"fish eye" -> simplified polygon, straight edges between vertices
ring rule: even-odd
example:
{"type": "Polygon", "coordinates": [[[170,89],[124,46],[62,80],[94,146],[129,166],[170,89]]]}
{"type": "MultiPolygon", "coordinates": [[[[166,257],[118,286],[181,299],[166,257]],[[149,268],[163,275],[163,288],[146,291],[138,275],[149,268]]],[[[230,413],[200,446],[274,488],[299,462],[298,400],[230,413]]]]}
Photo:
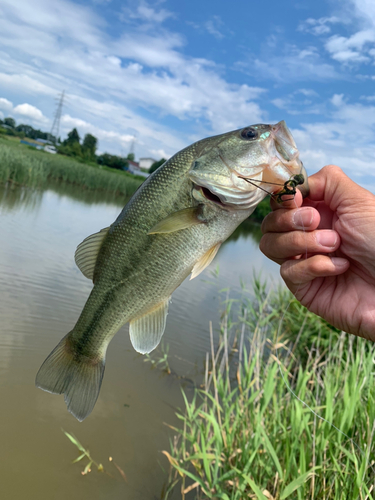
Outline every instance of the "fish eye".
{"type": "Polygon", "coordinates": [[[256,139],[258,136],[258,132],[252,128],[251,127],[247,127],[241,131],[241,136],[243,139],[250,140],[256,139]]]}

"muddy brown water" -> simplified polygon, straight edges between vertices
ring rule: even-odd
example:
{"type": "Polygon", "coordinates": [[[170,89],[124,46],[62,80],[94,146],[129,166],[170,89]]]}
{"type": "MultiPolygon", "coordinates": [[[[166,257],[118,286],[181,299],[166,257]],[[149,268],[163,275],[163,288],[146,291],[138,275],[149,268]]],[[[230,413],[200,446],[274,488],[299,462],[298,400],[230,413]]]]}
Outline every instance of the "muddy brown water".
{"type": "MultiPolygon", "coordinates": [[[[73,258],[76,246],[87,236],[112,223],[122,208],[123,200],[62,186],[43,191],[20,188],[0,187],[0,463],[0,499],[52,499],[56,500],[101,499],[144,500],[159,499],[166,477],[167,461],[160,451],[169,449],[169,439],[174,433],[164,424],[179,425],[175,413],[177,407],[183,407],[181,385],[192,395],[192,382],[202,382],[205,355],[209,348],[209,320],[218,330],[220,305],[220,289],[230,287],[234,295],[240,288],[240,279],[251,284],[254,269],[278,282],[278,266],[268,261],[258,250],[257,243],[248,230],[242,231],[238,238],[223,245],[212,265],[195,280],[185,281],[173,295],[163,341],[169,347],[168,360],[174,374],[184,378],[166,375],[159,369],[155,369],[131,348],[127,325],[121,329],[109,346],[104,379],[100,395],[93,413],[81,424],[68,413],[62,397],[46,393],[34,387],[35,375],[41,363],[61,338],[73,327],[93,285],[78,271],[73,258]],[[80,453],[60,429],[73,433],[114,478],[99,473],[94,469],[85,477],[81,473],[86,461],[75,464],[71,463],[80,453]],[[126,473],[127,483],[122,479],[109,457],[126,473]],[[213,270],[219,266],[218,277],[213,278],[213,270]]],[[[176,492],[172,498],[179,499],[180,495],[176,492]]]]}

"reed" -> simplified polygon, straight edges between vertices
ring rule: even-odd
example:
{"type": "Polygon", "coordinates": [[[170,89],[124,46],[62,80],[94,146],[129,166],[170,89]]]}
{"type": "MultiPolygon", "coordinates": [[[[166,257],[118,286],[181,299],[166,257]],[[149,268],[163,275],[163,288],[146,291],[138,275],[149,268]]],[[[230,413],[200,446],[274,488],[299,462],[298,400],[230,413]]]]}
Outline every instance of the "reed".
{"type": "Polygon", "coordinates": [[[263,500],[302,499],[344,499],[360,500],[374,499],[374,442],[375,420],[374,345],[366,341],[337,331],[298,304],[292,303],[280,328],[280,312],[291,299],[290,294],[284,291],[266,293],[265,289],[259,282],[255,284],[255,299],[243,298],[241,311],[235,321],[231,317],[232,302],[227,302],[218,346],[214,349],[211,327],[211,352],[207,359],[203,390],[196,390],[190,402],[184,393],[185,409],[177,414],[182,424],[175,430],[169,451],[163,451],[170,463],[169,484],[164,498],[167,499],[175,487],[180,489],[182,499],[206,499],[241,500],[247,498],[263,500]],[[288,390],[286,382],[300,399],[326,420],[320,419],[288,390]],[[306,352],[304,357],[298,356],[297,352],[306,352]],[[310,327],[313,335],[309,341],[310,327]],[[334,428],[331,423],[345,434],[334,428]]]}
{"type": "Polygon", "coordinates": [[[11,182],[32,187],[46,187],[49,181],[53,180],[78,185],[86,189],[108,191],[125,196],[131,196],[144,180],[123,172],[93,164],[88,165],[60,155],[54,155],[26,147],[18,147],[9,141],[2,139],[0,143],[0,183],[11,182]]]}

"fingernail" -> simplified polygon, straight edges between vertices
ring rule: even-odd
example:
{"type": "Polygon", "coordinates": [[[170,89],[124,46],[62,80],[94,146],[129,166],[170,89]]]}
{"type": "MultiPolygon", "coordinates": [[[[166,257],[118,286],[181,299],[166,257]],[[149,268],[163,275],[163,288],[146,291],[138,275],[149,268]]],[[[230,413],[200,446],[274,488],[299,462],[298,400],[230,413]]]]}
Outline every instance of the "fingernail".
{"type": "Polygon", "coordinates": [[[316,237],[317,243],[325,247],[331,247],[331,248],[335,246],[337,241],[337,236],[336,232],[329,230],[321,230],[317,232],[316,237]]]}
{"type": "Polygon", "coordinates": [[[293,222],[296,229],[303,229],[310,226],[312,222],[313,218],[313,213],[314,215],[313,209],[309,208],[302,208],[293,213],[293,222]]]}
{"type": "Polygon", "coordinates": [[[335,257],[331,257],[331,260],[335,267],[346,267],[348,264],[348,260],[344,258],[335,257]]]}

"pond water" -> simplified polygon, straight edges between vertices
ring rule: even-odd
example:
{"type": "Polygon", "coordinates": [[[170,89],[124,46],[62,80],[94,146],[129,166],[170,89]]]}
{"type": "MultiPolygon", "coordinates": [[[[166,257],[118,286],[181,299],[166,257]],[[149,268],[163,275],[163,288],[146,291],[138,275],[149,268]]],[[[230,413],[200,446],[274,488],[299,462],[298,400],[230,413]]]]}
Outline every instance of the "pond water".
{"type": "MultiPolygon", "coordinates": [[[[159,499],[166,477],[167,461],[160,451],[168,449],[172,431],[164,424],[177,425],[176,408],[183,407],[181,392],[181,379],[174,375],[166,376],[135,352],[130,343],[127,325],[121,329],[109,346],[105,374],[100,396],[93,412],[83,423],[79,423],[67,410],[62,396],[52,395],[35,388],[34,379],[40,365],[60,339],[74,326],[93,284],[81,274],[74,262],[75,247],[86,237],[113,222],[124,204],[123,200],[71,188],[55,186],[47,191],[0,187],[0,319],[0,398],[1,402],[0,421],[0,498],[19,499],[122,499],[136,500],[159,499]],[[80,453],[63,433],[62,429],[75,435],[113,477],[93,471],[85,476],[81,475],[82,463],[71,463],[80,453]],[[108,461],[109,456],[126,474],[127,482],[121,477],[113,463],[108,461]]],[[[201,382],[205,355],[209,348],[209,321],[213,322],[215,332],[219,328],[220,288],[231,287],[231,295],[240,292],[240,279],[250,284],[255,270],[279,283],[279,267],[268,260],[258,251],[256,239],[246,227],[239,230],[233,239],[222,246],[214,262],[195,280],[184,282],[174,293],[163,341],[169,348],[168,360],[173,373],[185,378],[185,389],[191,393],[187,379],[201,382]],[[219,266],[218,276],[213,279],[213,271],[219,266]]],[[[177,492],[173,498],[181,497],[177,492]]]]}

